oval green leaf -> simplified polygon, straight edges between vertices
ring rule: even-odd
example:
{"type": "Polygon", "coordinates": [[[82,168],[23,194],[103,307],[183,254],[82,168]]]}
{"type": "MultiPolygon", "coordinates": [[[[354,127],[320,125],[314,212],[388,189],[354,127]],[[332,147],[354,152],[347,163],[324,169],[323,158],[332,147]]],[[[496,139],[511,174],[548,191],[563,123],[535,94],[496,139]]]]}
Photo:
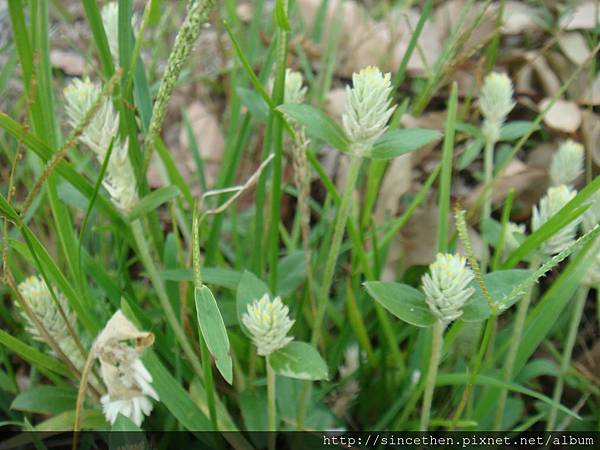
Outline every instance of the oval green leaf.
{"type": "Polygon", "coordinates": [[[153,211],[166,202],[180,195],[181,193],[180,189],[175,185],[171,185],[156,190],[141,199],[128,215],[128,219],[131,221],[143,216],[152,211],[153,211]]]}
{"type": "Polygon", "coordinates": [[[328,369],[325,362],[317,350],[307,343],[297,341],[293,341],[285,347],[274,352],[269,357],[269,363],[273,369],[277,374],[291,378],[306,380],[324,380],[328,379],[328,369]]]}
{"type": "Polygon", "coordinates": [[[377,140],[371,150],[366,156],[371,158],[384,160],[391,159],[406,153],[412,152],[438,139],[442,136],[441,132],[437,130],[413,128],[407,129],[399,129],[386,132],[377,140]]]}
{"type": "Polygon", "coordinates": [[[436,320],[425,301],[425,297],[422,292],[410,286],[404,284],[389,282],[381,282],[375,281],[363,283],[369,294],[379,303],[391,313],[398,318],[412,325],[423,327],[428,327],[434,324],[436,320]]]}
{"type": "Polygon", "coordinates": [[[305,127],[308,135],[313,138],[322,140],[343,152],[347,151],[349,147],[349,142],[340,126],[320,110],[309,105],[299,104],[285,104],[279,106],[277,109],[289,116],[305,127]]]}
{"type": "MultiPolygon", "coordinates": [[[[531,270],[519,269],[497,271],[484,275],[484,281],[493,301],[498,305],[498,312],[503,311],[510,307],[515,301],[513,301],[509,304],[504,304],[503,300],[513,289],[516,286],[527,279],[531,274],[531,270]]],[[[467,302],[463,308],[463,314],[460,319],[469,322],[474,322],[484,320],[490,316],[490,312],[488,304],[478,284],[474,280],[472,285],[475,289],[474,293],[467,302]]]]}
{"type": "Polygon", "coordinates": [[[195,302],[199,327],[201,333],[220,373],[229,384],[232,384],[232,361],[230,349],[230,344],[224,322],[215,299],[210,289],[206,285],[195,289],[195,302]]]}

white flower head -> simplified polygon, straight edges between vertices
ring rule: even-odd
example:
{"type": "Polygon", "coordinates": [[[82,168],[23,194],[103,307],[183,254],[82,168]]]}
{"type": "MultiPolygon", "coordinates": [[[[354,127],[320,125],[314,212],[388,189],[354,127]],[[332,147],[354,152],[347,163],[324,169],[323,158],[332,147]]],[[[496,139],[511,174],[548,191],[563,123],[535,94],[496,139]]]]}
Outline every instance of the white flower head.
{"type": "Polygon", "coordinates": [[[103,6],[101,11],[102,21],[107,38],[111,55],[114,61],[119,61],[118,42],[118,3],[115,1],[111,1],[103,6]]]}
{"type": "Polygon", "coordinates": [[[466,260],[463,256],[447,254],[438,254],[434,263],[429,266],[430,272],[424,275],[421,280],[427,303],[434,315],[444,322],[447,323],[457,319],[462,315],[462,307],[474,292],[474,288],[469,286],[474,277],[471,270],[466,264],[466,260]]]}
{"type": "MultiPolygon", "coordinates": [[[[532,217],[532,227],[533,231],[537,230],[553,216],[576,195],[576,191],[565,185],[558,186],[549,188],[546,195],[540,200],[539,207],[534,205],[532,217]]],[[[554,255],[559,253],[564,250],[575,241],[577,228],[580,218],[578,218],[565,226],[546,241],[542,248],[542,252],[547,255],[554,255]]]]}
{"type": "Polygon", "coordinates": [[[594,228],[598,224],[600,224],[600,191],[595,192],[587,202],[588,206],[589,205],[588,209],[584,212],[582,220],[582,225],[585,232],[587,232],[594,228]]]}
{"type": "MultiPolygon", "coordinates": [[[[127,214],[136,205],[138,200],[136,180],[128,155],[128,143],[119,141],[117,137],[119,124],[119,118],[109,98],[103,98],[101,102],[99,109],[80,134],[79,140],[94,152],[99,163],[103,163],[112,141],[113,147],[103,184],[117,207],[127,214]]],[[[68,120],[71,127],[75,128],[79,126],[102,92],[100,85],[87,79],[74,79],[64,90],[68,120]]]]}
{"type": "Polygon", "coordinates": [[[556,186],[562,184],[567,185],[571,185],[583,171],[584,161],[584,150],[582,145],[571,140],[568,140],[561,145],[553,157],[550,168],[550,178],[552,185],[556,186]]]}
{"type": "Polygon", "coordinates": [[[521,244],[521,240],[525,235],[526,229],[524,224],[518,224],[508,221],[506,229],[504,239],[504,248],[505,252],[511,252],[517,249],[521,244]]]}
{"type": "Polygon", "coordinates": [[[279,296],[272,300],[269,295],[265,294],[261,299],[255,301],[247,307],[247,312],[242,315],[242,322],[250,332],[253,342],[257,348],[257,353],[262,356],[268,356],[273,352],[284,347],[293,340],[293,337],[286,336],[294,323],[289,317],[289,311],[288,307],[284,305],[279,296]]]}
{"type": "Polygon", "coordinates": [[[304,102],[307,89],[306,87],[303,87],[303,78],[301,73],[287,68],[286,71],[284,93],[284,103],[299,104],[304,102]]]}
{"type": "Polygon", "coordinates": [[[102,397],[101,401],[106,419],[113,425],[119,414],[125,415],[139,427],[145,416],[149,416],[153,408],[150,398],[156,401],[160,400],[158,395],[152,386],[152,377],[139,357],[144,349],[152,343],[154,338],[151,333],[140,331],[118,310],[108,322],[94,343],[93,351],[100,360],[101,366],[101,376],[107,388],[107,394],[102,397]],[[129,346],[128,341],[135,341],[135,346],[129,346]]]}
{"type": "MultiPolygon", "coordinates": [[[[83,361],[82,356],[73,338],[69,333],[60,309],[64,314],[72,329],[75,329],[76,323],[76,317],[70,309],[67,301],[63,294],[55,289],[54,292],[58,300],[59,306],[54,300],[48,286],[42,278],[35,276],[31,276],[19,284],[18,289],[20,293],[32,312],[42,324],[44,328],[57,344],[65,355],[71,358],[76,367],[79,369],[83,366],[83,361]]],[[[21,313],[27,324],[26,329],[36,341],[45,342],[31,318],[23,310],[21,313]]]]}
{"type": "Polygon", "coordinates": [[[500,134],[500,130],[508,115],[515,105],[513,98],[513,89],[512,82],[506,74],[493,72],[485,78],[479,99],[479,108],[485,119],[483,126],[483,131],[484,135],[489,141],[494,142],[498,141],[500,134]]]}
{"type": "Polygon", "coordinates": [[[342,116],[343,126],[348,137],[353,144],[367,147],[371,146],[386,130],[388,121],[396,106],[391,106],[391,95],[392,87],[389,73],[384,74],[376,67],[370,66],[363,69],[358,73],[352,75],[353,87],[346,86],[345,111],[342,116]]]}

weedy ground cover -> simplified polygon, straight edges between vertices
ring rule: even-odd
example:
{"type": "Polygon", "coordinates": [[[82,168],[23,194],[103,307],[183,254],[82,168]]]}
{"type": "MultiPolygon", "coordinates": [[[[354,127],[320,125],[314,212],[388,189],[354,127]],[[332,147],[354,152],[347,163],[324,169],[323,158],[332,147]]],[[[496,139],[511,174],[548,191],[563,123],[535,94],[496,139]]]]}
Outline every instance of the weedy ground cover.
{"type": "MultiPolygon", "coordinates": [[[[297,430],[599,430],[599,394],[600,178],[596,177],[600,156],[599,83],[598,64],[600,8],[595,2],[501,2],[461,0],[445,2],[264,1],[163,1],[71,2],[10,0],[0,4],[0,129],[2,253],[0,324],[0,425],[15,430],[179,430],[202,431],[297,430]]],[[[244,449],[261,444],[228,434],[229,445],[244,449]]]]}

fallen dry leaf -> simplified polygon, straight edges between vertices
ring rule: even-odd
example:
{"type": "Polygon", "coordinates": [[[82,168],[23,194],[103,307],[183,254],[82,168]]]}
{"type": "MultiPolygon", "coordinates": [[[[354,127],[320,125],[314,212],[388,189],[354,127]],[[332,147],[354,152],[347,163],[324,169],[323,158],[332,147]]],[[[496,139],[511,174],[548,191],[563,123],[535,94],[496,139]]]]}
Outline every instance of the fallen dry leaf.
{"type": "Polygon", "coordinates": [[[76,76],[81,76],[84,74],[86,65],[84,58],[79,53],[58,49],[53,49],[50,54],[50,58],[52,67],[60,69],[69,75],[76,76]]]}
{"type": "Polygon", "coordinates": [[[408,153],[400,156],[392,160],[385,174],[379,190],[375,212],[375,219],[377,223],[382,223],[386,217],[394,216],[397,212],[400,204],[400,198],[410,189],[412,180],[412,154],[408,153]]]}
{"type": "MultiPolygon", "coordinates": [[[[580,126],[582,122],[582,115],[580,110],[575,102],[558,99],[548,111],[544,118],[544,123],[548,126],[556,130],[571,133],[575,132],[580,126]]],[[[544,110],[550,102],[551,98],[544,98],[538,106],[540,111],[544,110]]]]}
{"type": "Polygon", "coordinates": [[[586,105],[600,105],[600,73],[598,73],[592,83],[590,83],[583,93],[578,99],[581,104],[586,105]]]}
{"type": "Polygon", "coordinates": [[[587,110],[583,114],[583,123],[582,130],[584,147],[591,152],[592,158],[597,166],[600,166],[600,115],[587,110]]]}
{"type": "Polygon", "coordinates": [[[539,18],[539,10],[523,2],[515,1],[506,1],[504,5],[503,20],[501,29],[501,33],[507,35],[515,35],[540,29],[536,20],[539,18]]]}
{"type": "Polygon", "coordinates": [[[564,33],[558,36],[557,40],[559,46],[566,56],[574,63],[578,65],[583,64],[589,56],[591,52],[583,36],[578,32],[567,32],[569,33],[564,33]]]}
{"type": "Polygon", "coordinates": [[[583,2],[573,8],[573,10],[567,11],[560,20],[560,27],[568,30],[587,29],[591,29],[595,28],[596,24],[600,22],[600,6],[597,1],[589,1],[583,2]]]}

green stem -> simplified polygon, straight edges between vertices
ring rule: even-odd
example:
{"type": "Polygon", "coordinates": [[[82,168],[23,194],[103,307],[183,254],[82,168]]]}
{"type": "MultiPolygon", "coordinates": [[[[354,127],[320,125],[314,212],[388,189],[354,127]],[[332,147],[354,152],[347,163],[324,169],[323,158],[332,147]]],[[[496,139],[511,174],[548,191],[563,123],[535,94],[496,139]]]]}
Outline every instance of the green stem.
{"type": "Polygon", "coordinates": [[[557,405],[560,401],[562,395],[564,384],[564,378],[570,366],[571,357],[582,316],[589,289],[587,286],[581,286],[578,291],[566,341],[561,360],[560,373],[555,386],[553,394],[553,401],[555,402],[550,411],[546,428],[554,431],[557,417],[557,405]]]}
{"type": "MultiPolygon", "coordinates": [[[[519,346],[521,340],[527,314],[532,297],[533,286],[528,291],[524,298],[519,302],[509,349],[506,358],[504,365],[504,370],[503,381],[508,384],[511,380],[513,375],[513,371],[519,346]]],[[[493,428],[494,431],[499,431],[502,425],[503,418],[508,394],[508,388],[502,388],[497,403],[497,412],[493,428]]],[[[531,263],[530,267],[532,271],[538,270],[539,262],[538,257],[534,257],[534,259],[531,263]]]]}
{"type": "Polygon", "coordinates": [[[329,249],[318,299],[318,308],[315,322],[312,333],[311,342],[314,346],[321,339],[321,332],[329,299],[329,295],[339,251],[343,236],[346,223],[349,215],[352,196],[358,177],[362,161],[360,157],[352,155],[349,168],[346,177],[346,184],[335,221],[333,234],[329,249]]]}
{"type": "MultiPolygon", "coordinates": [[[[485,144],[484,155],[484,201],[481,216],[480,227],[483,227],[484,222],[491,217],[492,201],[492,191],[489,187],[491,186],[493,175],[494,149],[494,142],[489,140],[485,144]]],[[[481,259],[481,267],[482,273],[486,273],[488,262],[487,254],[483,253],[481,259]]]]}
{"type": "Polygon", "coordinates": [[[431,351],[428,370],[426,379],[424,396],[419,429],[421,431],[428,431],[433,394],[439,365],[443,340],[443,333],[446,325],[439,319],[433,326],[432,335],[431,351]]]}
{"type": "Polygon", "coordinates": [[[164,281],[160,276],[158,270],[153,261],[149,251],[149,244],[145,237],[146,234],[140,221],[136,220],[131,223],[132,233],[139,251],[139,256],[146,270],[155,289],[166,318],[185,354],[197,375],[202,379],[204,374],[200,362],[191,346],[183,329],[170,302],[165,288],[164,281]]]}
{"type": "Polygon", "coordinates": [[[272,368],[270,364],[269,358],[267,356],[266,361],[267,383],[268,414],[268,431],[273,432],[277,431],[276,410],[276,384],[275,373],[272,368]]]}

